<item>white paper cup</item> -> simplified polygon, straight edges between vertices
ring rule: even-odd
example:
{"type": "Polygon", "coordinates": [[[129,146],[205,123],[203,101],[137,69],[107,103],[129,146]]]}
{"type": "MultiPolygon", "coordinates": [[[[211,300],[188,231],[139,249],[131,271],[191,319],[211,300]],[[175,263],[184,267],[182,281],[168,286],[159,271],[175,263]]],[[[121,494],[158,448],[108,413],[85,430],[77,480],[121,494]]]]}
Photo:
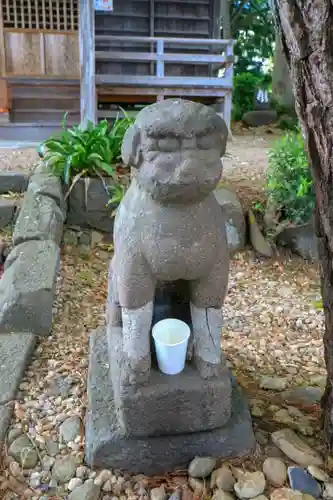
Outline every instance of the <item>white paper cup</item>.
{"type": "Polygon", "coordinates": [[[174,375],[179,373],[184,370],[188,343],[190,335],[190,328],[186,323],[180,320],[171,318],[162,320],[155,324],[152,330],[152,334],[154,341],[157,359],[158,367],[162,373],[169,375],[174,375]]]}

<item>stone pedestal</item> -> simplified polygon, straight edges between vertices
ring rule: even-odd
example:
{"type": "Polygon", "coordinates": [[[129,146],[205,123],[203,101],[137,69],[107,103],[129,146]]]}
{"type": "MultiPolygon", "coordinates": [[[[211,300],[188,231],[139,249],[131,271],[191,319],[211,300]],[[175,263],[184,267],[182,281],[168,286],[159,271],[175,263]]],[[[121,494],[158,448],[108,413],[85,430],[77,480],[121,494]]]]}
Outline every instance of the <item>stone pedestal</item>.
{"type": "MultiPolygon", "coordinates": [[[[228,398],[228,385],[225,378],[218,382],[201,381],[196,388],[197,376],[190,368],[176,377],[183,381],[179,384],[180,392],[177,392],[176,378],[163,376],[155,373],[152,377],[155,395],[151,395],[151,388],[147,387],[139,394],[127,394],[127,400],[131,405],[132,416],[125,426],[119,417],[119,401],[125,401],[122,393],[122,399],[115,397],[110,375],[106,327],[91,333],[88,384],[88,406],[86,420],[86,461],[92,467],[112,468],[150,475],[168,472],[180,467],[187,467],[189,462],[197,455],[227,458],[249,454],[254,451],[255,441],[248,408],[236,383],[233,380],[228,408],[232,411],[229,419],[223,409],[223,401],[213,400],[221,394],[228,398]],[[145,418],[155,423],[154,435],[145,434],[146,424],[140,420],[145,418]],[[186,408],[187,420],[183,416],[182,395],[187,398],[186,408]],[[163,428],[170,430],[170,435],[161,434],[162,425],[155,420],[162,419],[163,428]],[[183,432],[182,429],[193,425],[196,431],[183,432]],[[136,419],[139,431],[135,433],[134,424],[136,419]],[[199,430],[200,422],[207,430],[199,430]],[[201,398],[206,398],[206,409],[201,398]],[[162,381],[163,377],[167,379],[166,386],[162,381]],[[131,436],[125,429],[132,429],[131,436]],[[207,415],[206,425],[204,418],[205,410],[207,415]],[[178,424],[176,415],[180,415],[178,424]],[[135,400],[139,405],[135,408],[135,400]],[[140,402],[140,396],[145,399],[140,402]],[[168,428],[168,418],[171,423],[168,428]]],[[[130,417],[129,410],[121,414],[130,417]]],[[[115,373],[111,366],[111,374],[115,373]]]]}
{"type": "Polygon", "coordinates": [[[122,359],[123,359],[121,329],[116,327],[108,327],[107,331],[109,351],[110,373],[115,407],[119,423],[127,436],[136,437],[144,436],[145,437],[177,434],[211,430],[224,425],[231,417],[231,381],[229,369],[225,368],[218,379],[204,380],[196,369],[188,362],[183,373],[172,376],[166,376],[158,370],[154,354],[152,358],[152,368],[148,385],[137,387],[123,387],[121,383],[122,359]]]}

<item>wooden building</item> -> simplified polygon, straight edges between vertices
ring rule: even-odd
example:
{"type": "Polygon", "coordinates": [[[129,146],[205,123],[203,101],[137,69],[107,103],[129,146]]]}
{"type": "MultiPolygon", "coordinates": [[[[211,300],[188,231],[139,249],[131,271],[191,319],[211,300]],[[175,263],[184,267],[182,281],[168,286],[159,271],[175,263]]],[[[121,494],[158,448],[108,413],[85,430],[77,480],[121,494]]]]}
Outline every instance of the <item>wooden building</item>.
{"type": "Polygon", "coordinates": [[[133,111],[148,103],[171,96],[184,97],[219,106],[229,123],[231,108],[233,45],[231,40],[220,40],[220,0],[113,0],[113,12],[102,12],[94,9],[94,0],[0,0],[0,139],[14,139],[41,140],[58,128],[64,113],[68,111],[68,123],[77,123],[83,121],[114,117],[120,106],[133,111]]]}

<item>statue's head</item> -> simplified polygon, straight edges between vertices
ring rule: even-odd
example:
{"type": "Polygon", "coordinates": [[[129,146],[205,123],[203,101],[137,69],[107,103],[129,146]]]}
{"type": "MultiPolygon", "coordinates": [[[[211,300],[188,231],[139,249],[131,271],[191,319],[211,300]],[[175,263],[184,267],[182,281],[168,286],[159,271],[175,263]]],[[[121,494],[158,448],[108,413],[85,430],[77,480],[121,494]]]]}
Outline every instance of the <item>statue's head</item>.
{"type": "Polygon", "coordinates": [[[213,191],[220,179],[222,172],[222,165],[221,158],[225,152],[228,133],[227,127],[223,119],[210,107],[190,101],[169,99],[146,107],[137,116],[135,123],[126,132],[122,147],[122,157],[125,164],[134,168],[134,175],[140,187],[146,191],[157,201],[161,203],[174,202],[178,203],[195,201],[203,198],[213,191]]]}

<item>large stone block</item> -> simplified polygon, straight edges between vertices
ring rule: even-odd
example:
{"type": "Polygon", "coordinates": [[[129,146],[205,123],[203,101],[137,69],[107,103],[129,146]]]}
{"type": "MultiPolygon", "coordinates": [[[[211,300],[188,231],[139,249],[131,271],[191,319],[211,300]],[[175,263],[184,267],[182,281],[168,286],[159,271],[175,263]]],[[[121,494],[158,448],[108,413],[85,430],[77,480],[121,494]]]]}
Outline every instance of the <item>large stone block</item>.
{"type": "Polygon", "coordinates": [[[30,333],[10,333],[6,334],[0,335],[0,405],[7,403],[15,398],[16,393],[26,367],[30,360],[36,341],[36,337],[30,333]]]}
{"type": "Polygon", "coordinates": [[[294,227],[287,227],[278,235],[277,240],[278,244],[285,246],[289,248],[294,252],[298,254],[305,259],[312,261],[316,261],[318,258],[318,249],[317,238],[314,231],[314,226],[312,222],[294,227]]]}
{"type": "Polygon", "coordinates": [[[134,387],[123,387],[121,383],[121,368],[123,357],[121,328],[108,327],[108,336],[109,356],[113,386],[114,400],[119,420],[127,436],[157,436],[210,430],[223,425],[229,420],[231,412],[231,377],[227,367],[221,377],[213,380],[204,380],[193,366],[188,363],[183,373],[173,376],[167,376],[161,373],[156,367],[156,361],[153,356],[154,366],[151,371],[149,381],[146,386],[134,387]]]}
{"type": "Polygon", "coordinates": [[[20,244],[13,249],[8,256],[5,263],[5,271],[0,281],[0,333],[21,332],[31,332],[39,335],[48,333],[52,325],[52,309],[55,291],[55,281],[59,267],[60,259],[60,249],[53,241],[31,241],[20,244]]]}
{"type": "Polygon", "coordinates": [[[29,174],[25,173],[21,171],[4,171],[0,173],[0,194],[5,194],[11,192],[24,192],[27,188],[29,180],[29,174]]]}
{"type": "MultiPolygon", "coordinates": [[[[88,409],[86,419],[86,462],[93,467],[111,468],[120,469],[134,473],[143,473],[149,475],[164,473],[179,467],[186,467],[191,460],[197,455],[227,458],[245,455],[254,451],[255,441],[248,409],[237,386],[233,386],[232,403],[232,416],[225,426],[211,431],[154,437],[128,438],[118,423],[113,394],[112,386],[109,375],[107,347],[104,328],[92,333],[90,339],[90,360],[88,380],[88,409]]],[[[177,414],[179,408],[174,406],[173,411],[177,414]]]]}
{"type": "Polygon", "coordinates": [[[6,199],[0,200],[0,229],[5,227],[11,223],[13,221],[17,205],[18,204],[14,201],[16,200],[6,199]]]}
{"type": "Polygon", "coordinates": [[[31,177],[29,182],[28,191],[36,195],[42,195],[53,199],[56,203],[59,208],[64,212],[66,211],[66,203],[64,197],[63,187],[60,178],[55,176],[50,173],[42,166],[41,166],[36,169],[34,174],[31,177]]]}
{"type": "Polygon", "coordinates": [[[220,187],[214,191],[215,197],[221,208],[222,215],[221,220],[225,225],[226,229],[228,245],[230,251],[233,252],[241,250],[244,248],[246,241],[246,222],[242,206],[236,194],[231,190],[224,187],[220,187]]]}
{"type": "Polygon", "coordinates": [[[108,186],[114,183],[113,179],[109,178],[104,179],[104,183],[100,178],[82,178],[76,183],[69,196],[68,201],[68,205],[67,224],[91,228],[108,233],[112,233],[114,220],[112,213],[115,207],[107,206],[110,196],[107,190],[108,186]]]}
{"type": "Polygon", "coordinates": [[[258,110],[252,111],[247,112],[243,115],[242,119],[248,126],[252,127],[256,127],[268,125],[272,123],[277,120],[278,116],[277,112],[274,110],[258,110]]]}
{"type": "Polygon", "coordinates": [[[13,243],[16,245],[31,240],[52,240],[59,245],[61,241],[63,232],[63,226],[65,215],[53,198],[39,194],[35,194],[32,190],[28,190],[24,198],[22,206],[15,225],[13,236],[13,243]]]}

